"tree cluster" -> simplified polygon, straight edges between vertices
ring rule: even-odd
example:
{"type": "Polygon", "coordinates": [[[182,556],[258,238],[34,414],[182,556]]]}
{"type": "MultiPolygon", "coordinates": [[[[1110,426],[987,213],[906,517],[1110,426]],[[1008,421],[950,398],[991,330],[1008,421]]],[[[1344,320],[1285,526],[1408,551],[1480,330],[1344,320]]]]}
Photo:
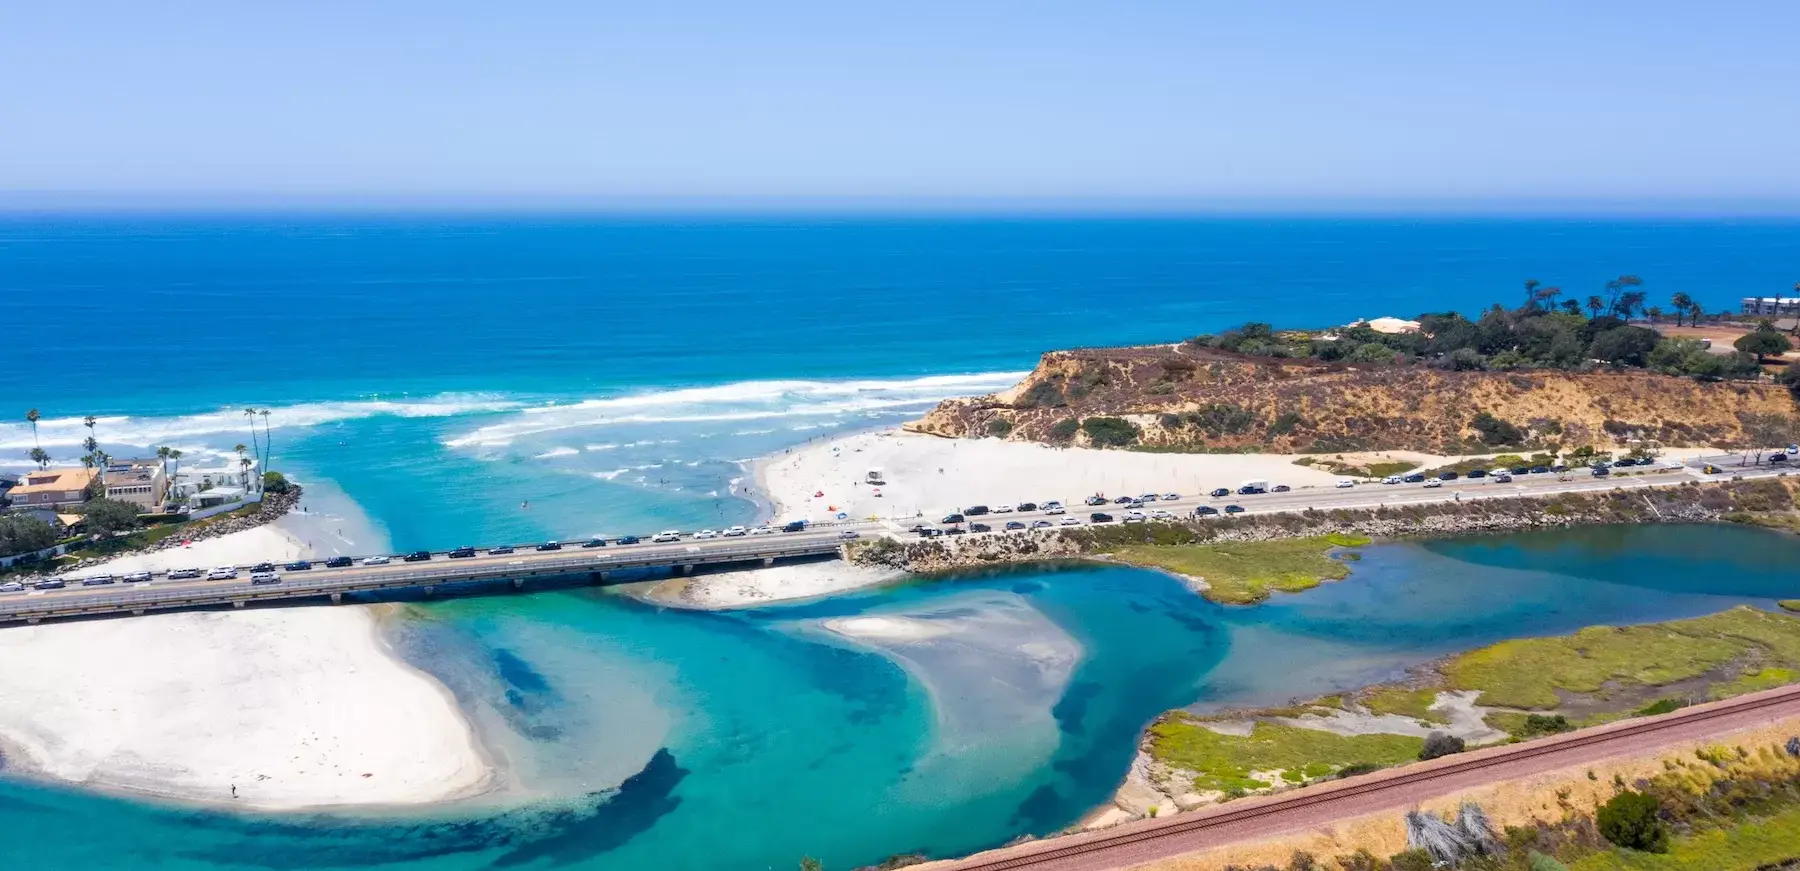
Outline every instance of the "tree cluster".
{"type": "Polygon", "coordinates": [[[53,527],[33,517],[16,514],[0,514],[0,557],[43,550],[55,544],[58,538],[53,527]]]}

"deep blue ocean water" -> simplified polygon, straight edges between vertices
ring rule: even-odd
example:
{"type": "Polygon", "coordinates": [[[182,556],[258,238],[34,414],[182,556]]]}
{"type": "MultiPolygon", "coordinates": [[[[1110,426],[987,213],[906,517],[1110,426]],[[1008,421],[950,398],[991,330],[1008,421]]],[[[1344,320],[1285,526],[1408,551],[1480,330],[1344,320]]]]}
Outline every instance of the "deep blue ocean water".
{"type": "MultiPolygon", "coordinates": [[[[198,218],[0,220],[0,317],[16,328],[0,349],[0,469],[24,467],[26,407],[46,415],[37,437],[59,461],[72,461],[87,413],[115,456],[168,443],[207,463],[250,441],[241,407],[270,408],[275,463],[360,524],[357,548],[437,546],[743,522],[759,510],[742,492],[746,460],[817,437],[911,418],[942,397],[1005,388],[1049,348],[1182,338],[1254,318],[1309,325],[1516,301],[1527,277],[1585,296],[1619,273],[1639,273],[1655,300],[1684,289],[1712,308],[1791,287],[1800,223],[1468,220],[198,218]]],[[[1699,528],[1602,530],[1374,546],[1345,582],[1247,609],[1211,606],[1154,572],[1039,567],[899,585],[816,602],[731,614],[659,612],[611,592],[586,591],[423,604],[389,631],[400,650],[451,688],[485,737],[508,749],[536,801],[485,800],[420,814],[245,816],[123,800],[0,780],[13,864],[57,868],[786,868],[810,852],[838,869],[907,850],[950,854],[1063,827],[1106,798],[1126,769],[1137,732],[1162,709],[1284,701],[1379,680],[1435,655],[1501,638],[1696,614],[1800,593],[1796,543],[1755,530],[1699,528]],[[833,636],[824,622],[874,613],[969,629],[922,648],[861,646],[833,636]]]]}

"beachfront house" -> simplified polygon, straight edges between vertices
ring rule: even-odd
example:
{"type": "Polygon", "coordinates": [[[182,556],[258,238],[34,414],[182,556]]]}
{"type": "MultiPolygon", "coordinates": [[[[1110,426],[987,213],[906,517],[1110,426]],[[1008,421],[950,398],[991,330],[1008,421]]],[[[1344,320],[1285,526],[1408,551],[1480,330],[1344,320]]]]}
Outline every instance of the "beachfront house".
{"type": "Polygon", "coordinates": [[[21,483],[8,492],[12,507],[20,509],[49,508],[79,504],[88,500],[90,486],[98,474],[98,470],[86,468],[60,468],[27,472],[21,483]]]}
{"type": "Polygon", "coordinates": [[[1784,318],[1800,316],[1800,298],[1792,297],[1748,297],[1740,299],[1740,310],[1742,315],[1750,317],[1784,318]]]}
{"type": "Polygon", "coordinates": [[[161,459],[144,459],[109,460],[103,477],[106,498],[133,504],[146,513],[160,510],[168,489],[168,483],[164,474],[161,459]]]}
{"type": "Polygon", "coordinates": [[[180,468],[169,490],[169,500],[186,503],[190,509],[203,509],[240,501],[261,493],[261,473],[255,461],[251,460],[248,467],[241,464],[224,465],[215,467],[202,467],[180,468]]]}

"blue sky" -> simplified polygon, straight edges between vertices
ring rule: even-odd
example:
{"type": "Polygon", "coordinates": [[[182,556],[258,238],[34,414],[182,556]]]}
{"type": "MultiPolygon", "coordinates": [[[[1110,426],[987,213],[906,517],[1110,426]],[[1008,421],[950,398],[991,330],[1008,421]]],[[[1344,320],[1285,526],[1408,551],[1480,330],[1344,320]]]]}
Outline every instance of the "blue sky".
{"type": "Polygon", "coordinates": [[[17,2],[0,9],[0,205],[309,203],[1108,202],[1159,204],[1554,202],[1800,203],[1800,2],[1242,3],[660,2],[17,2]]]}

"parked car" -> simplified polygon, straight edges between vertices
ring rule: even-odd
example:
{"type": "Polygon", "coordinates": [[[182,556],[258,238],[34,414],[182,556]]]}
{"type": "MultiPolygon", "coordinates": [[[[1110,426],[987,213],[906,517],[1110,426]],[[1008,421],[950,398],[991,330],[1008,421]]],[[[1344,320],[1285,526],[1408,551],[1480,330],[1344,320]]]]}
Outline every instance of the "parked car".
{"type": "Polygon", "coordinates": [[[1209,492],[1209,496],[1216,498],[1223,497],[1231,495],[1231,491],[1227,488],[1217,488],[1209,492]]]}
{"type": "Polygon", "coordinates": [[[1196,516],[1211,516],[1216,515],[1220,512],[1213,507],[1203,505],[1196,508],[1195,513],[1196,516]]]}
{"type": "Polygon", "coordinates": [[[971,523],[969,526],[969,531],[976,533],[992,532],[992,527],[988,524],[982,523],[971,523]]]}
{"type": "Polygon", "coordinates": [[[91,586],[110,585],[116,582],[113,577],[106,575],[88,577],[81,582],[83,586],[91,586]]]}
{"type": "Polygon", "coordinates": [[[1100,494],[1096,494],[1085,498],[1083,501],[1086,506],[1099,506],[1109,504],[1109,499],[1100,494]]]}
{"type": "Polygon", "coordinates": [[[1442,487],[1443,483],[1442,479],[1438,478],[1434,478],[1424,481],[1423,487],[1427,488],[1438,488],[1442,487]]]}
{"type": "Polygon", "coordinates": [[[1777,453],[1769,456],[1767,461],[1770,463],[1784,463],[1788,460],[1788,455],[1784,453],[1777,453]]]}
{"type": "Polygon", "coordinates": [[[1559,473],[1568,471],[1569,467],[1561,462],[1544,467],[1535,467],[1531,470],[1533,474],[1540,474],[1552,472],[1559,473]]]}
{"type": "Polygon", "coordinates": [[[538,544],[535,549],[540,552],[557,551],[562,549],[562,544],[558,541],[552,540],[538,544]]]}
{"type": "Polygon", "coordinates": [[[968,531],[961,527],[954,527],[945,531],[944,534],[952,536],[961,535],[966,535],[968,531]]]}
{"type": "MultiPolygon", "coordinates": [[[[1521,476],[1533,473],[1535,469],[1528,467],[1517,467],[1509,470],[1512,475],[1521,476]]],[[[1544,471],[1548,471],[1547,466],[1544,471]]]]}
{"type": "Polygon", "coordinates": [[[488,555],[507,555],[515,553],[515,548],[511,546],[500,546],[491,548],[487,551],[488,555]]]}
{"type": "Polygon", "coordinates": [[[1423,473],[1414,473],[1404,476],[1403,481],[1407,483],[1419,483],[1425,481],[1426,479],[1423,473]]]}
{"type": "Polygon", "coordinates": [[[1338,479],[1335,483],[1335,487],[1339,489],[1353,488],[1355,485],[1355,481],[1350,479],[1338,479]]]}
{"type": "Polygon", "coordinates": [[[1224,510],[1226,514],[1230,514],[1243,513],[1245,510],[1241,505],[1231,504],[1226,506],[1224,510]]]}
{"type": "Polygon", "coordinates": [[[303,560],[297,560],[284,564],[283,569],[289,571],[308,571],[313,567],[310,561],[302,559],[303,560]]]}
{"type": "Polygon", "coordinates": [[[583,542],[581,548],[595,548],[604,547],[608,544],[605,539],[601,537],[593,537],[583,542]]]}
{"type": "MultiPolygon", "coordinates": [[[[1022,530],[1027,528],[1026,523],[1019,521],[1008,521],[1004,527],[1007,530],[1022,530]]],[[[1049,525],[1047,521],[1037,521],[1042,524],[1049,525]]]]}
{"type": "Polygon", "coordinates": [[[1606,477],[1610,475],[1612,471],[1607,467],[1602,465],[1600,466],[1595,466],[1591,471],[1592,476],[1597,478],[1602,477],[1606,477]]]}
{"type": "Polygon", "coordinates": [[[476,556],[476,549],[471,546],[462,546],[448,552],[447,557],[453,559],[457,559],[472,558],[476,556]]]}
{"type": "Polygon", "coordinates": [[[151,572],[145,571],[126,572],[122,577],[123,582],[134,583],[147,582],[151,580],[152,576],[151,572]]]}
{"type": "Polygon", "coordinates": [[[989,514],[989,507],[985,505],[974,505],[965,509],[962,513],[968,516],[979,516],[989,514]]]}
{"type": "Polygon", "coordinates": [[[652,542],[657,543],[664,543],[679,542],[682,537],[681,532],[674,530],[665,530],[652,537],[652,542]]]}
{"type": "Polygon", "coordinates": [[[792,533],[801,532],[806,530],[807,522],[803,520],[796,520],[787,523],[782,527],[782,531],[786,533],[792,533]]]}
{"type": "Polygon", "coordinates": [[[326,568],[342,568],[354,566],[354,560],[348,556],[335,556],[326,560],[324,564],[326,568]]]}
{"type": "Polygon", "coordinates": [[[921,526],[916,531],[920,538],[926,538],[937,537],[943,535],[943,531],[935,527],[927,526],[921,526]]]}
{"type": "Polygon", "coordinates": [[[960,513],[952,513],[943,517],[939,522],[946,524],[958,524],[965,521],[965,516],[960,513]]]}
{"type": "MultiPolygon", "coordinates": [[[[617,545],[633,545],[641,542],[640,537],[633,535],[624,535],[615,540],[617,545]]],[[[767,527],[759,527],[759,529],[767,530],[767,527]]]]}
{"type": "Polygon", "coordinates": [[[1020,512],[1029,512],[1036,511],[1040,508],[1037,503],[1029,502],[1026,502],[1017,504],[1016,510],[1020,512]]]}
{"type": "Polygon", "coordinates": [[[403,558],[403,562],[420,562],[432,560],[432,553],[427,550],[417,550],[406,554],[403,558]]]}
{"type": "Polygon", "coordinates": [[[361,565],[368,566],[379,566],[389,564],[391,561],[388,556],[373,556],[364,559],[361,565]]]}
{"type": "Polygon", "coordinates": [[[253,573],[250,579],[253,585],[268,585],[280,583],[280,576],[274,572],[263,572],[253,573]]]}
{"type": "Polygon", "coordinates": [[[860,532],[853,530],[841,530],[838,535],[839,539],[844,540],[852,540],[860,538],[860,532]]]}
{"type": "Polygon", "coordinates": [[[1032,521],[1030,528],[1035,529],[1047,528],[1053,525],[1049,520],[1043,519],[1032,521]]]}
{"type": "Polygon", "coordinates": [[[1111,523],[1114,519],[1110,514],[1099,512],[1095,512],[1090,515],[1089,521],[1096,524],[1103,523],[1111,523]]]}

